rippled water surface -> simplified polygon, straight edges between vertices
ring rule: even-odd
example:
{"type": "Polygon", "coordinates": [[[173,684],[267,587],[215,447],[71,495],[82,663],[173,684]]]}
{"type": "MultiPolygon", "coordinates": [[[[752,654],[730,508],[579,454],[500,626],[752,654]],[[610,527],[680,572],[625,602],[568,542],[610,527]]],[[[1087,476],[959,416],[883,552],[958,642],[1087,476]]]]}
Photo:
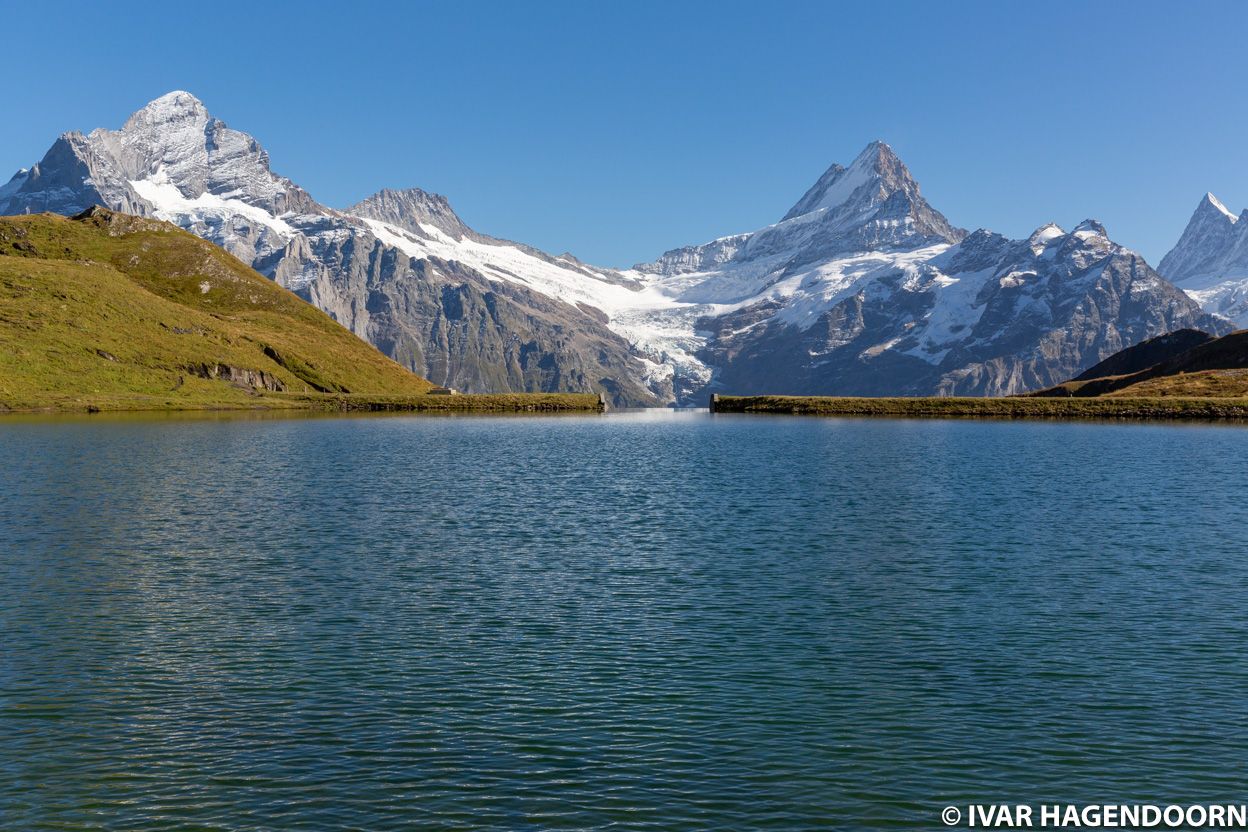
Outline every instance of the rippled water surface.
{"type": "Polygon", "coordinates": [[[1236,427],[779,418],[650,413],[602,417],[0,421],[0,829],[938,829],[941,806],[968,802],[1243,801],[1248,774],[1248,501],[1244,496],[1248,430],[1236,427]]]}

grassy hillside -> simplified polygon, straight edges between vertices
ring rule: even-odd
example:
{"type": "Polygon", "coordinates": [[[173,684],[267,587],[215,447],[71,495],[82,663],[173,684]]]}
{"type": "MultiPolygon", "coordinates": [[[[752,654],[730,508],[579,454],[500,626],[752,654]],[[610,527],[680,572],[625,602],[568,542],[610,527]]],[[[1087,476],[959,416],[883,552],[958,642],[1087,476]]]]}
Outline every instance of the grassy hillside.
{"type": "Polygon", "coordinates": [[[1090,372],[1051,388],[1031,394],[1038,397],[1070,397],[1081,398],[1104,397],[1164,397],[1231,398],[1248,397],[1248,331],[1241,330],[1219,338],[1206,339],[1188,349],[1135,372],[1091,377],[1090,372]]]}
{"type": "Polygon", "coordinates": [[[1199,330],[1183,329],[1148,339],[1118,352],[1075,377],[1072,381],[1083,381],[1112,376],[1122,376],[1145,370],[1196,347],[1214,341],[1217,337],[1199,330]]]}
{"type": "Polygon", "coordinates": [[[166,223],[96,209],[72,220],[50,214],[0,218],[0,408],[122,409],[251,406],[306,406],[320,397],[338,400],[362,396],[411,397],[426,393],[432,385],[401,367],[314,308],[214,246],[166,223]]]}

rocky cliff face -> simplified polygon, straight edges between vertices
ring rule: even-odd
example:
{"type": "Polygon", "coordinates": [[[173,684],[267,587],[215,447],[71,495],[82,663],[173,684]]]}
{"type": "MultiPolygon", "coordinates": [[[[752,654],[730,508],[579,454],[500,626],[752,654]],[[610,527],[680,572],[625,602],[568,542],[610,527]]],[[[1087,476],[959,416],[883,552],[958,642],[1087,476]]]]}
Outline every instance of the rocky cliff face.
{"type": "Polygon", "coordinates": [[[1241,327],[1248,327],[1248,234],[1247,209],[1237,217],[1208,192],[1200,201],[1187,227],[1176,245],[1161,261],[1157,270],[1198,301],[1207,312],[1224,317],[1241,327]]]}
{"type": "MultiPolygon", "coordinates": [[[[0,188],[0,214],[47,210],[71,214],[93,204],[168,220],[212,241],[313,303],[397,360],[436,383],[471,391],[524,390],[604,392],[619,406],[700,402],[708,389],[737,393],[1002,394],[1055,384],[1137,341],[1187,326],[1218,333],[1226,328],[1089,220],[1069,233],[1050,225],[1017,242],[982,230],[968,236],[928,203],[907,168],[887,145],[874,141],[848,166],[832,165],[776,225],[675,250],[625,272],[602,268],[474,231],[456,215],[446,198],[417,189],[384,190],[341,212],[318,203],[294,183],[271,172],[267,154],[254,139],[212,117],[193,95],[172,92],[136,112],[120,130],[64,135],[36,165],[0,188]]],[[[1243,223],[1210,213],[1180,247],[1225,250],[1230,261],[1240,257],[1243,223]]],[[[1170,258],[1179,270],[1223,272],[1218,258],[1199,253],[1170,258]]]]}
{"type": "Polygon", "coordinates": [[[431,256],[413,257],[360,228],[344,231],[335,225],[323,233],[309,233],[292,242],[274,271],[278,282],[291,287],[404,366],[421,368],[421,373],[435,383],[467,391],[599,391],[619,406],[659,403],[657,396],[640,380],[643,373],[625,341],[609,330],[594,309],[581,309],[519,285],[490,280],[461,262],[431,256]]]}

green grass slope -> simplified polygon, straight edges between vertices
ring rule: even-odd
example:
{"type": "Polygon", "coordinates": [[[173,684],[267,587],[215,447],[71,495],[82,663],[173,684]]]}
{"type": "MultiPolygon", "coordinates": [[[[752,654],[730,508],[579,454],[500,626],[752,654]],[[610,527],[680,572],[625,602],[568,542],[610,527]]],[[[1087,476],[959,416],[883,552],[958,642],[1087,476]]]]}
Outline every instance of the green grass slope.
{"type": "Polygon", "coordinates": [[[1216,336],[1195,329],[1181,329],[1139,343],[1118,352],[1075,377],[1070,381],[1084,381],[1113,376],[1122,376],[1145,370],[1203,344],[1216,340],[1216,336]]]}
{"type": "Polygon", "coordinates": [[[1139,371],[1093,377],[1088,373],[1060,385],[1030,394],[1037,397],[1132,397],[1239,398],[1248,397],[1248,330],[1240,330],[1218,338],[1206,339],[1186,350],[1170,356],[1139,371]]]}
{"type": "Polygon", "coordinates": [[[422,396],[433,386],[387,358],[310,305],[211,244],[166,223],[95,209],[72,219],[48,214],[0,218],[0,409],[154,409],[224,407],[306,407],[320,399],[331,401],[422,396]]]}

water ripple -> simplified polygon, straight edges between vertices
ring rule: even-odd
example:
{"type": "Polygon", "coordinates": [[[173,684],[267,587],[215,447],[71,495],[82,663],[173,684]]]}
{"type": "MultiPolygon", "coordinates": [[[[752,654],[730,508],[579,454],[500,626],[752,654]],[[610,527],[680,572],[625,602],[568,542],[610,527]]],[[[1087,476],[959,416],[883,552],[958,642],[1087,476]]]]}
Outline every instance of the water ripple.
{"type": "Polygon", "coordinates": [[[604,418],[0,422],[0,737],[0,825],[7,829],[391,830],[936,828],[940,806],[962,802],[1225,801],[1242,799],[1248,743],[1248,564],[1241,482],[1244,430],[1212,427],[626,415],[604,418]]]}

